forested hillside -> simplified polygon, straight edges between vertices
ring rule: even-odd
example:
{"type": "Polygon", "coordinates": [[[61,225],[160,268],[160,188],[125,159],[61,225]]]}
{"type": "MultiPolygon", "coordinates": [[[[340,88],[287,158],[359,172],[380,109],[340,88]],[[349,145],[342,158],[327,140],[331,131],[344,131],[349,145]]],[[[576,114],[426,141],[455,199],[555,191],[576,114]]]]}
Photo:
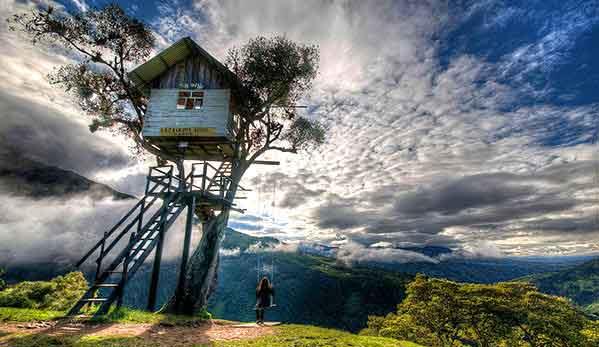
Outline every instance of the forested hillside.
{"type": "Polygon", "coordinates": [[[579,305],[586,308],[591,312],[599,313],[599,258],[578,265],[561,271],[551,273],[532,275],[524,279],[534,283],[541,292],[562,296],[569,298],[579,305]]]}

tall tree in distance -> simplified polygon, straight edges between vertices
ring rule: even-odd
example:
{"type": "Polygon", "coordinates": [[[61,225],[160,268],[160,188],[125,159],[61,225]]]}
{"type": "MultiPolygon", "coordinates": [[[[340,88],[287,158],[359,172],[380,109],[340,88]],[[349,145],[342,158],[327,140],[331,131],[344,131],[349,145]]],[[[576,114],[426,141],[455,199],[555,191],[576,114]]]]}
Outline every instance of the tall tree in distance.
{"type": "MultiPolygon", "coordinates": [[[[148,59],[154,49],[155,39],[150,29],[142,22],[129,16],[117,5],[109,5],[103,8],[71,14],[58,11],[50,7],[46,9],[34,9],[30,13],[18,14],[9,19],[9,28],[27,33],[34,43],[59,44],[79,58],[77,62],[59,67],[48,76],[51,83],[61,86],[73,95],[81,108],[91,118],[90,131],[109,130],[125,135],[133,140],[133,154],[138,155],[148,152],[163,160],[171,161],[182,169],[182,159],[171,153],[164,153],[149,145],[142,133],[148,100],[128,78],[128,70],[148,59]]],[[[239,128],[235,136],[238,148],[231,175],[231,187],[225,197],[231,202],[235,197],[238,185],[247,169],[266,152],[273,151],[292,153],[313,148],[325,142],[325,129],[318,121],[298,115],[296,103],[310,90],[318,69],[319,51],[317,46],[298,44],[284,37],[278,36],[270,38],[256,37],[240,47],[230,49],[225,64],[237,76],[240,86],[231,90],[239,104],[234,116],[239,128]]],[[[165,309],[182,313],[194,313],[204,309],[216,271],[220,242],[230,214],[229,208],[224,208],[221,213],[203,220],[202,237],[190,260],[182,301],[171,300],[165,309]]]]}

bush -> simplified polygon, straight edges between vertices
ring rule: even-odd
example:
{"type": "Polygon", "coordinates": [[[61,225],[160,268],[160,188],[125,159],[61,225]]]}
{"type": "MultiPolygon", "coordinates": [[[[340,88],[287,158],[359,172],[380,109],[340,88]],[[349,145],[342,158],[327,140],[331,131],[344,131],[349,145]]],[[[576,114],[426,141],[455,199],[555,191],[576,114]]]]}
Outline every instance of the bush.
{"type": "Polygon", "coordinates": [[[4,290],[6,285],[4,281],[1,277],[3,276],[5,272],[4,273],[4,269],[0,268],[0,291],[4,290]]]}
{"type": "Polygon", "coordinates": [[[0,291],[0,306],[9,307],[46,309],[60,311],[67,310],[84,294],[88,287],[87,282],[81,272],[73,272],[63,276],[59,276],[49,281],[25,281],[0,291]]]}

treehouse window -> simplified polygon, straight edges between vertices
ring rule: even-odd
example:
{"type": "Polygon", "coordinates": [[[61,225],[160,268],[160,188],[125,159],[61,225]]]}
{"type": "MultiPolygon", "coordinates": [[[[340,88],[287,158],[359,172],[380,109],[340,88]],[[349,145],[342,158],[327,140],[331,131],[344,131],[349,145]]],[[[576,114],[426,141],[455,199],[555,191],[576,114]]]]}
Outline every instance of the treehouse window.
{"type": "Polygon", "coordinates": [[[204,92],[202,91],[186,91],[180,90],[178,93],[177,105],[177,109],[184,109],[188,110],[195,109],[199,109],[203,106],[203,102],[204,92]]]}

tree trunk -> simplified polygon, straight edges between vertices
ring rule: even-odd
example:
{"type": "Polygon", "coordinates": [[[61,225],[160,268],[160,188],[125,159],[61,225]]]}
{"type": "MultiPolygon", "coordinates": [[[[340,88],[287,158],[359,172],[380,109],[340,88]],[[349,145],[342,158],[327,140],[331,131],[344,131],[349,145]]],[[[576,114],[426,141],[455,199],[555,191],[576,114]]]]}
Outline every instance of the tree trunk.
{"type": "Polygon", "coordinates": [[[190,259],[187,270],[184,288],[179,301],[177,302],[177,295],[173,296],[169,301],[164,310],[173,313],[193,315],[201,311],[206,307],[208,298],[217,270],[219,249],[229,211],[227,210],[205,222],[202,227],[202,237],[197,247],[194,251],[190,259]]]}
{"type": "MultiPolygon", "coordinates": [[[[212,293],[216,285],[216,274],[218,269],[220,244],[224,234],[224,230],[227,226],[230,210],[229,208],[223,208],[222,212],[218,215],[207,220],[202,226],[202,237],[198,245],[190,258],[187,268],[184,288],[177,301],[177,293],[172,297],[162,310],[171,313],[192,315],[200,312],[206,308],[209,295],[212,293]]],[[[232,172],[231,181],[232,182],[226,193],[225,199],[233,202],[237,189],[240,180],[247,167],[242,167],[238,165],[232,172]]]]}

